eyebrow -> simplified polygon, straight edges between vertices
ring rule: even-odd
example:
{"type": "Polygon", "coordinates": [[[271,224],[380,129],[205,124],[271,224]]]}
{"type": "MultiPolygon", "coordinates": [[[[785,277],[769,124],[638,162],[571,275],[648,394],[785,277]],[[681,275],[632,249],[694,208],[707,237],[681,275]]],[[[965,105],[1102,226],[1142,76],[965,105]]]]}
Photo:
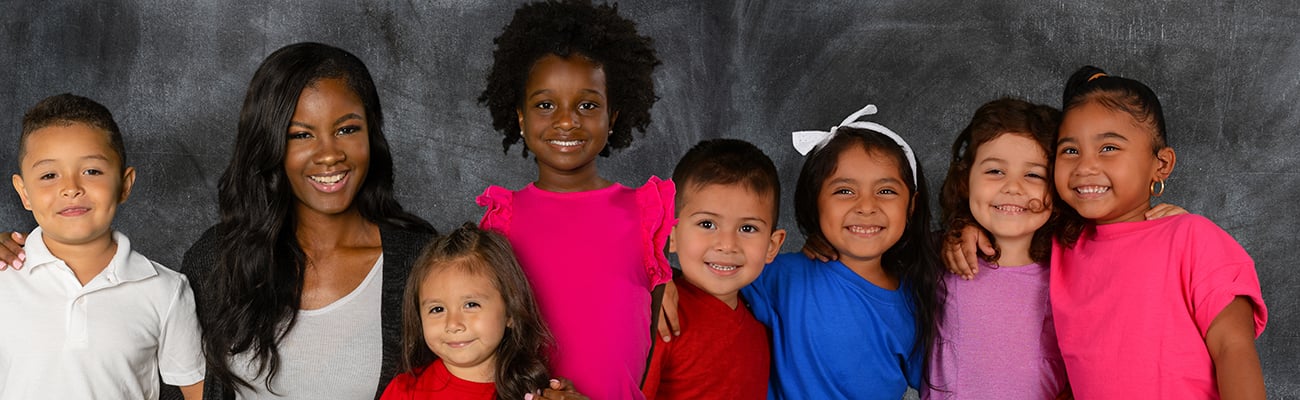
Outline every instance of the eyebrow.
{"type": "MultiPolygon", "coordinates": [[[[746,222],[753,221],[757,221],[766,224],[770,225],[767,220],[757,216],[744,216],[739,219],[746,222]]],[[[702,215],[710,217],[718,217],[721,215],[713,212],[705,211],[698,211],[688,215],[691,217],[702,215]]]]}
{"type": "MultiPolygon", "coordinates": [[[[1117,139],[1125,142],[1129,141],[1127,137],[1114,132],[1106,132],[1096,135],[1100,139],[1117,139]]],[[[1057,146],[1067,143],[1075,143],[1078,141],[1073,138],[1067,137],[1060,138],[1057,143],[1057,146]]]]}
{"type": "MultiPolygon", "coordinates": [[[[827,182],[826,185],[837,184],[857,184],[857,180],[850,178],[837,178],[827,182]]],[[[901,184],[903,180],[892,177],[885,177],[875,181],[876,184],[884,183],[888,183],[901,184]]]]}
{"type": "MultiPolygon", "coordinates": [[[[338,125],[346,121],[354,119],[360,120],[364,120],[361,115],[354,113],[348,113],[335,120],[333,124],[338,125]]],[[[296,126],[312,130],[316,128],[309,124],[297,121],[291,121],[290,126],[296,126]]]]}
{"type": "MultiPolygon", "coordinates": [[[[464,295],[459,300],[480,299],[484,299],[488,297],[487,295],[480,293],[472,293],[464,295]]],[[[431,298],[427,299],[420,300],[421,307],[430,303],[441,302],[445,302],[440,298],[431,298]]]]}
{"type": "MultiPolygon", "coordinates": [[[[980,165],[990,162],[994,162],[1009,163],[1009,161],[1000,158],[994,157],[990,157],[981,161],[979,164],[980,165]]],[[[1046,168],[1048,164],[1033,162],[1029,162],[1030,165],[1040,167],[1046,168]]]]}
{"type": "MultiPolygon", "coordinates": [[[[597,90],[588,88],[579,90],[584,93],[594,94],[602,97],[603,98],[605,97],[604,93],[597,90]]],[[[530,93],[529,92],[526,98],[531,98],[539,94],[548,93],[552,91],[551,89],[540,89],[530,93]]]]}
{"type": "MultiPolygon", "coordinates": [[[[91,160],[100,160],[106,162],[111,162],[105,155],[99,154],[92,155],[84,156],[78,159],[78,161],[91,160]]],[[[30,165],[30,168],[34,168],[46,163],[55,162],[58,160],[52,159],[43,159],[35,162],[30,165]]]]}

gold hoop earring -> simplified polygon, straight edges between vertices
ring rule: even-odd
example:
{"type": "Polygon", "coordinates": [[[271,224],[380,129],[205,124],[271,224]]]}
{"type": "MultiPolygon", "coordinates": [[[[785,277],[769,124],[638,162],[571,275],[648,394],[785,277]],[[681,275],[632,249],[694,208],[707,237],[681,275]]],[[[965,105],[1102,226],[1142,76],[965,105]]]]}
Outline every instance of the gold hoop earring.
{"type": "Polygon", "coordinates": [[[1152,181],[1149,189],[1151,196],[1158,197],[1162,196],[1167,186],[1164,180],[1152,181]],[[1158,185],[1158,191],[1157,188],[1157,183],[1158,185]]]}

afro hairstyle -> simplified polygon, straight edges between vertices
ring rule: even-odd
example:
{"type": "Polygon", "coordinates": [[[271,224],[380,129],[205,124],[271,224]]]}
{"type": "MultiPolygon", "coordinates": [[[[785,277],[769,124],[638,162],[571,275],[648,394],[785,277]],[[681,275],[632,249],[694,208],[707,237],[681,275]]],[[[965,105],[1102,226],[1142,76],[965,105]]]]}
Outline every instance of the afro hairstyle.
{"type": "MultiPolygon", "coordinates": [[[[517,112],[524,99],[524,90],[530,72],[536,61],[548,55],[567,57],[577,53],[600,66],[605,72],[611,112],[619,113],[606,147],[599,155],[608,157],[611,149],[621,149],[631,145],[633,128],[644,133],[651,120],[650,109],[657,100],[651,75],[660,62],[653,47],[652,39],[638,34],[634,22],[619,16],[615,5],[593,5],[590,0],[552,0],[526,4],[517,9],[511,21],[494,41],[493,64],[487,78],[487,86],[478,99],[479,103],[488,106],[495,130],[502,134],[503,152],[521,140],[517,112]]],[[[521,154],[527,156],[526,146],[521,154]]]]}

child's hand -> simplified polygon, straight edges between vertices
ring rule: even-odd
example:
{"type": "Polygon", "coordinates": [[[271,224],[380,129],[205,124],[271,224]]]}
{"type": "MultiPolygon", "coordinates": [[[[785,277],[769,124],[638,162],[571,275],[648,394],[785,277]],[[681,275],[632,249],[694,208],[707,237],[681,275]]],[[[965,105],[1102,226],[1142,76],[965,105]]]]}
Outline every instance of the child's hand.
{"type": "Polygon", "coordinates": [[[11,267],[16,270],[20,270],[23,266],[26,256],[23,247],[27,238],[22,234],[17,232],[0,232],[0,272],[11,267]]]}
{"type": "Polygon", "coordinates": [[[669,342],[672,338],[681,334],[681,328],[678,316],[678,293],[674,282],[668,281],[664,286],[660,309],[660,315],[658,321],[657,332],[662,337],[664,342],[669,342]]]}
{"type": "Polygon", "coordinates": [[[1160,203],[1150,209],[1144,213],[1146,220],[1153,220],[1178,215],[1187,214],[1188,211],[1178,206],[1164,203],[1160,203]]]}
{"type": "Polygon", "coordinates": [[[802,249],[802,253],[809,258],[825,262],[838,259],[838,252],[824,240],[807,240],[802,249]]]}
{"type": "Polygon", "coordinates": [[[972,225],[968,225],[962,229],[959,239],[949,237],[944,241],[943,250],[943,256],[945,264],[952,273],[959,275],[966,280],[971,280],[978,271],[978,253],[993,255],[996,251],[982,230],[972,225]]]}
{"type": "Polygon", "coordinates": [[[563,378],[551,379],[548,388],[540,391],[540,395],[535,395],[531,393],[525,395],[524,400],[588,400],[587,397],[577,392],[572,382],[563,378]]]}

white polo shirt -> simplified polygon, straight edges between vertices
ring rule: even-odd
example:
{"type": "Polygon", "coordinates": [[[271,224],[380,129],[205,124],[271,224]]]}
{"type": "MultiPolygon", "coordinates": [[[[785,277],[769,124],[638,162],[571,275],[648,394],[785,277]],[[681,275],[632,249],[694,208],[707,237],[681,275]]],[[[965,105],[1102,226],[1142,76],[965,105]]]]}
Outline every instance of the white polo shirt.
{"type": "Polygon", "coordinates": [[[0,272],[0,322],[4,337],[0,339],[0,400],[17,399],[158,399],[159,393],[158,374],[169,385],[188,386],[203,380],[204,364],[192,291],[185,277],[156,263],[133,251],[125,234],[113,232],[118,248],[109,266],[83,287],[70,268],[51,254],[44,243],[41,228],[30,233],[25,249],[27,256],[24,270],[0,272]]]}

